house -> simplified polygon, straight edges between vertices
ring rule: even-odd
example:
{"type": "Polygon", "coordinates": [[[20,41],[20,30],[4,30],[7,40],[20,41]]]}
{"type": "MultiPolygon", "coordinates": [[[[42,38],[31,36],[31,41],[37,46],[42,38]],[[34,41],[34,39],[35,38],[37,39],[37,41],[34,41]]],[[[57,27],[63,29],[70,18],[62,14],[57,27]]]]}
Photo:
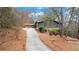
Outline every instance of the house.
{"type": "Polygon", "coordinates": [[[46,26],[45,25],[44,21],[36,21],[35,24],[35,28],[38,28],[42,26],[46,26]]]}
{"type": "Polygon", "coordinates": [[[34,24],[24,24],[23,28],[24,27],[29,27],[27,28],[31,27],[34,27],[34,24]]]}
{"type": "Polygon", "coordinates": [[[61,23],[57,21],[48,20],[46,21],[45,21],[47,29],[48,28],[60,28],[58,27],[62,24],[61,23]]]}
{"type": "Polygon", "coordinates": [[[35,22],[35,27],[38,28],[41,26],[45,26],[47,28],[59,28],[59,24],[60,25],[62,24],[57,21],[48,20],[46,21],[39,21],[35,22]]]}

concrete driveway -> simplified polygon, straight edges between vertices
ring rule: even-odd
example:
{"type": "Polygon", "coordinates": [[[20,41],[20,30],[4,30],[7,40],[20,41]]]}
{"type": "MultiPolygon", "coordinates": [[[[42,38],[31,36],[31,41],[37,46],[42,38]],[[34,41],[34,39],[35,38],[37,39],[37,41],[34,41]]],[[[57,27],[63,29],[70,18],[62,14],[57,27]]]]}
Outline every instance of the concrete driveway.
{"type": "Polygon", "coordinates": [[[52,50],[45,45],[43,43],[40,39],[37,33],[34,28],[25,28],[27,35],[27,39],[26,37],[27,41],[27,50],[30,51],[50,51],[52,50]]]}

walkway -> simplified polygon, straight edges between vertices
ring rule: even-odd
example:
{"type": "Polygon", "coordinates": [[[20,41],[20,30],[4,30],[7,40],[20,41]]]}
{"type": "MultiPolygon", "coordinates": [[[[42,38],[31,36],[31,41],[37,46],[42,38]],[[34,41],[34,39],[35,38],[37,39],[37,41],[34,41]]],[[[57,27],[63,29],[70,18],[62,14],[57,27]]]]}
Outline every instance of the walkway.
{"type": "Polygon", "coordinates": [[[26,29],[27,33],[27,44],[28,46],[27,47],[28,51],[51,51],[50,48],[49,48],[41,42],[41,41],[38,36],[37,31],[36,33],[35,29],[31,28],[27,28],[29,29],[26,29]]]}

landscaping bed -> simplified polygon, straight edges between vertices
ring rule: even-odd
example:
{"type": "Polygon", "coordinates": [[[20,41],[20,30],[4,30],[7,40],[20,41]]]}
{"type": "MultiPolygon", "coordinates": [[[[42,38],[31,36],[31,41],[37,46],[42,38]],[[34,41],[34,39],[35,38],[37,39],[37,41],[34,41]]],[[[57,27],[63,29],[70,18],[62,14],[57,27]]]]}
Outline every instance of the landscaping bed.
{"type": "MultiPolygon", "coordinates": [[[[69,38],[66,38],[64,35],[63,38],[58,35],[55,36],[55,35],[50,36],[48,33],[42,33],[38,32],[40,39],[42,42],[53,50],[58,51],[79,51],[79,40],[78,39],[76,40],[69,40],[69,38]]],[[[73,39],[73,38],[72,37],[72,39],[73,39]]]]}
{"type": "Polygon", "coordinates": [[[0,51],[22,51],[26,50],[26,35],[25,31],[21,30],[18,31],[14,30],[9,30],[5,31],[0,31],[0,51]]]}

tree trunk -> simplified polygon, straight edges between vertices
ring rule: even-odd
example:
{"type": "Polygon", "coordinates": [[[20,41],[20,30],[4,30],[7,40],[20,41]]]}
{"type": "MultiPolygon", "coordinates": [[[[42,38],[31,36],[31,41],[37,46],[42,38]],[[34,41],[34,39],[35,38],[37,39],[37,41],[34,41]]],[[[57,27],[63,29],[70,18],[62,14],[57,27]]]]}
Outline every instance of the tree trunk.
{"type": "Polygon", "coordinates": [[[78,28],[77,37],[79,40],[79,17],[78,20],[78,28]]]}
{"type": "Polygon", "coordinates": [[[63,22],[64,18],[63,17],[63,9],[61,7],[60,16],[61,14],[60,26],[60,36],[63,37],[64,33],[64,29],[63,22]]]}

